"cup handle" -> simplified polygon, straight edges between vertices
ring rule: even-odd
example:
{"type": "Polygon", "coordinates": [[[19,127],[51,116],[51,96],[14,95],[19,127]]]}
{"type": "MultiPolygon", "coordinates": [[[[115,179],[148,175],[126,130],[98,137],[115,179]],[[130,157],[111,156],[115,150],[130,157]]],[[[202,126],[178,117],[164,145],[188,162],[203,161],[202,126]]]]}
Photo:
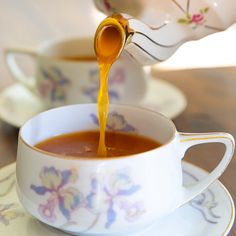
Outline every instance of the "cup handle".
{"type": "Polygon", "coordinates": [[[219,178],[226,168],[231,160],[233,155],[235,146],[235,142],[233,136],[227,133],[198,133],[194,134],[188,133],[179,133],[180,138],[181,150],[183,151],[182,156],[183,156],[187,149],[188,149],[192,146],[199,144],[210,143],[222,143],[224,144],[226,148],[225,153],[221,161],[220,162],[213,171],[208,174],[205,178],[193,186],[185,188],[184,191],[183,197],[181,200],[180,206],[186,203],[191,200],[198,195],[217,179],[219,178]]]}
{"type": "Polygon", "coordinates": [[[37,53],[34,49],[21,47],[17,47],[13,48],[9,48],[5,50],[5,57],[6,63],[12,75],[29,89],[34,91],[36,81],[34,77],[30,77],[26,75],[17,63],[16,60],[15,55],[18,54],[24,54],[31,57],[31,58],[35,59],[37,55],[37,53]]]}

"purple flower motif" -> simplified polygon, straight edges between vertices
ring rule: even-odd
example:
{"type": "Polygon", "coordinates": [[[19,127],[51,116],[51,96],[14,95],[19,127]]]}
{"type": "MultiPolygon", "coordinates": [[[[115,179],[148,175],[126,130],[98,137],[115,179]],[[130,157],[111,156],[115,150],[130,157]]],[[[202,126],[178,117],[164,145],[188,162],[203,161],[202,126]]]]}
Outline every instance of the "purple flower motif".
{"type": "Polygon", "coordinates": [[[44,80],[40,85],[39,89],[41,94],[45,97],[49,97],[51,101],[65,101],[66,97],[66,91],[67,87],[70,83],[70,81],[61,71],[61,70],[56,67],[52,67],[48,69],[41,69],[41,73],[42,73],[44,80]]]}
{"type": "MultiPolygon", "coordinates": [[[[137,129],[133,126],[128,123],[125,119],[123,115],[119,114],[119,113],[114,111],[108,114],[107,124],[106,128],[109,130],[114,131],[120,131],[133,132],[137,132],[137,129]]],[[[92,119],[95,124],[99,125],[97,116],[94,114],[92,114],[90,115],[92,119]]]]}
{"type": "MultiPolygon", "coordinates": [[[[125,74],[123,69],[121,68],[117,68],[109,77],[109,85],[108,92],[110,100],[111,101],[119,101],[120,99],[120,95],[118,91],[118,85],[123,85],[125,78],[125,74]]],[[[88,97],[90,98],[91,102],[96,102],[97,100],[97,96],[99,89],[99,72],[96,68],[96,70],[91,70],[90,73],[90,85],[82,89],[83,94],[88,97]]]]}
{"type": "Polygon", "coordinates": [[[53,198],[53,197],[50,199],[48,199],[46,204],[41,204],[39,205],[39,209],[38,209],[41,216],[45,219],[50,222],[54,222],[56,220],[56,216],[54,212],[55,208],[57,204],[57,198],[53,198]]]}
{"type": "MultiPolygon", "coordinates": [[[[128,222],[131,222],[137,219],[145,212],[143,204],[140,202],[133,202],[127,201],[129,197],[135,195],[141,188],[141,186],[135,183],[130,176],[129,169],[127,168],[116,171],[92,176],[90,183],[90,190],[85,199],[81,192],[68,184],[75,182],[78,178],[76,170],[72,169],[62,171],[53,167],[43,167],[39,175],[42,184],[38,186],[33,184],[30,186],[33,191],[40,196],[47,196],[46,202],[40,203],[38,207],[38,211],[41,217],[47,221],[53,223],[57,220],[58,216],[61,215],[65,220],[64,225],[69,224],[77,224],[72,213],[81,208],[83,208],[95,216],[94,220],[84,232],[93,228],[99,220],[101,215],[106,215],[106,220],[103,227],[110,228],[120,216],[118,210],[124,211],[123,215],[128,222]]],[[[1,220],[1,204],[0,206],[0,222],[1,220]]]]}
{"type": "Polygon", "coordinates": [[[86,196],[87,203],[86,207],[92,212],[97,215],[106,214],[107,218],[105,225],[106,228],[109,228],[116,220],[118,216],[116,209],[119,208],[125,211],[127,220],[130,221],[132,217],[134,221],[135,219],[134,215],[136,216],[144,213],[144,208],[141,208],[141,203],[135,203],[132,205],[126,202],[127,197],[133,195],[141,189],[141,186],[134,183],[129,174],[129,169],[123,169],[111,174],[104,176],[101,175],[97,176],[93,176],[91,180],[91,189],[90,193],[86,196]],[[134,212],[134,208],[136,210],[136,214],[132,213],[132,209],[134,212]],[[99,197],[99,204],[97,204],[97,200],[99,197]]]}
{"type": "Polygon", "coordinates": [[[59,210],[68,222],[70,220],[72,211],[73,211],[82,204],[83,200],[83,195],[76,189],[72,187],[66,187],[67,183],[72,183],[76,181],[78,177],[75,169],[61,171],[53,167],[43,167],[40,173],[40,177],[42,185],[41,186],[37,186],[33,184],[29,187],[37,194],[40,195],[44,195],[48,193],[50,194],[46,204],[40,204],[38,209],[41,216],[46,219],[55,222],[56,218],[55,210],[57,206],[59,210]]]}

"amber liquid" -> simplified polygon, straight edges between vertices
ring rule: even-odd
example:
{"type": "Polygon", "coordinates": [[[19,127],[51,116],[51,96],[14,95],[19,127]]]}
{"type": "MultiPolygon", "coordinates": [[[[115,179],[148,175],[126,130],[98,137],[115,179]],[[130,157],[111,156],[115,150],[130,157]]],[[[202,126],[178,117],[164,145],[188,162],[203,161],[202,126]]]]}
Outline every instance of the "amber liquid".
{"type": "Polygon", "coordinates": [[[62,56],[54,58],[55,59],[70,61],[73,61],[84,62],[82,61],[87,62],[96,61],[96,57],[92,56],[62,56]]]}
{"type": "Polygon", "coordinates": [[[107,150],[105,142],[105,133],[108,111],[109,106],[108,87],[108,77],[110,69],[113,64],[117,58],[121,50],[122,46],[122,39],[120,31],[115,27],[111,27],[107,26],[102,29],[100,33],[96,37],[96,52],[99,65],[100,73],[100,87],[98,97],[98,115],[100,130],[100,135],[97,155],[101,157],[107,157],[107,150]]]}
{"type": "MultiPolygon", "coordinates": [[[[68,156],[73,157],[97,157],[98,140],[100,135],[98,131],[86,131],[82,132],[78,132],[61,135],[56,136],[45,140],[35,145],[35,147],[47,152],[63,155],[64,157],[68,156]]],[[[125,156],[140,153],[151,150],[160,146],[161,144],[151,139],[145,137],[132,134],[121,133],[117,132],[106,132],[106,151],[108,156],[111,157],[125,156]]]]}

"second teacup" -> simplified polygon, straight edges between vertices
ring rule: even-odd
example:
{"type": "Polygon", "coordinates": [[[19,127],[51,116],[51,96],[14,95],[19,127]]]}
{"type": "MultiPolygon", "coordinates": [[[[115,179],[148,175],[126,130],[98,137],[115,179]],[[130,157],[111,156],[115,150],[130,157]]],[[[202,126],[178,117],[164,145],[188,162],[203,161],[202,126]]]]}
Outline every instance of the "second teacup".
{"type": "MultiPolygon", "coordinates": [[[[86,103],[96,102],[99,85],[99,70],[93,47],[93,38],[76,38],[47,42],[40,45],[38,49],[33,49],[20,47],[10,48],[6,49],[6,61],[9,68],[14,77],[39,96],[44,102],[46,107],[55,107],[67,104],[86,103]],[[17,63],[15,56],[18,54],[25,54],[35,59],[36,67],[35,75],[32,77],[27,76],[17,63]]],[[[112,67],[109,77],[109,91],[110,101],[114,103],[138,104],[145,96],[146,88],[146,80],[143,68],[134,61],[122,56],[112,67]]]]}

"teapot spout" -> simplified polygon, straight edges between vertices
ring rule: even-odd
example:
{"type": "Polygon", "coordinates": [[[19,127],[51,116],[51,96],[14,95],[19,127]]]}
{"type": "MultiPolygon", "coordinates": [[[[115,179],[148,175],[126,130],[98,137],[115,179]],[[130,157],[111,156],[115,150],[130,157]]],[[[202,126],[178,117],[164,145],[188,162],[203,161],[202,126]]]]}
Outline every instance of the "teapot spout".
{"type": "Polygon", "coordinates": [[[95,52],[97,53],[99,49],[100,51],[105,49],[101,45],[101,38],[105,39],[106,43],[109,43],[108,37],[111,41],[120,40],[122,41],[119,51],[118,49],[117,58],[124,49],[129,56],[143,65],[150,65],[158,63],[163,61],[169,58],[184,42],[188,40],[187,38],[179,40],[178,42],[172,44],[164,43],[162,42],[170,40],[162,39],[168,37],[168,30],[165,24],[157,28],[154,28],[145,24],[139,20],[132,17],[126,14],[113,14],[102,21],[98,27],[95,36],[95,52]],[[119,34],[114,35],[114,37],[108,35],[108,31],[112,32],[111,28],[115,28],[119,33],[119,34]],[[118,36],[121,39],[117,39],[118,36]]]}

